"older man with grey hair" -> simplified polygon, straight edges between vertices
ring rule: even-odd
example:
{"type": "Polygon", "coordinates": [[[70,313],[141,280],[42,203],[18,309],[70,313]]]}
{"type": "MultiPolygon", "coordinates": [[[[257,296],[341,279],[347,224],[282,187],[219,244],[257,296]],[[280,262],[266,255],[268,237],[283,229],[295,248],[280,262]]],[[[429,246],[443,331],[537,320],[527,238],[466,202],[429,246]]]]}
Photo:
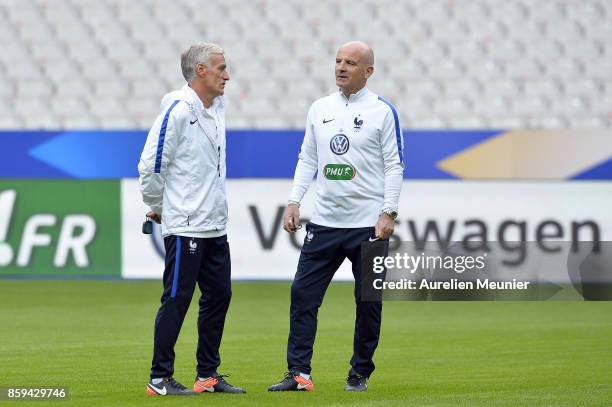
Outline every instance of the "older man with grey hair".
{"type": "Polygon", "coordinates": [[[148,134],[138,167],[140,187],[144,203],[150,207],[147,217],[160,224],[166,252],[161,303],[155,322],[153,362],[147,393],[153,396],[164,395],[191,395],[206,392],[245,393],[243,389],[231,385],[216,371],[220,364],[219,350],[226,316],[231,297],[231,268],[229,247],[226,234],[228,214],[225,186],[226,169],[225,102],[223,97],[225,86],[229,78],[223,50],[217,44],[203,43],[192,46],[181,55],[182,73],[187,83],[181,89],[164,95],[161,104],[161,111],[148,134]],[[174,379],[174,347],[197,283],[200,289],[196,378],[191,391],[174,379]]]}

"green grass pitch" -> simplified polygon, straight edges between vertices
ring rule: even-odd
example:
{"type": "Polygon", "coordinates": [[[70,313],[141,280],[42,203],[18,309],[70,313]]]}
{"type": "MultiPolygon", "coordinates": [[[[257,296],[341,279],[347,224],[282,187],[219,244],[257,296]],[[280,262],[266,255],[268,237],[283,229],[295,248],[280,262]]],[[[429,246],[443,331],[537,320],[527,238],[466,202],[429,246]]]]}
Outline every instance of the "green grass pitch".
{"type": "MultiPolygon", "coordinates": [[[[67,402],[44,402],[66,406],[359,406],[612,406],[612,302],[388,302],[384,303],[382,336],[375,360],[377,367],[366,393],[350,394],[343,391],[352,345],[354,310],[351,284],[331,284],[319,314],[319,325],[313,363],[314,393],[268,394],[267,387],[280,379],[285,371],[285,351],[288,328],[289,283],[235,283],[223,341],[221,373],[232,374],[228,381],[247,388],[247,395],[206,394],[192,398],[152,398],[145,395],[152,350],[152,327],[161,292],[161,283],[157,281],[40,281],[0,280],[0,387],[67,386],[72,394],[67,402]]],[[[188,386],[192,385],[195,361],[197,301],[194,300],[177,343],[176,378],[188,386]]],[[[41,402],[12,402],[0,401],[0,405],[41,406],[41,402]]]]}

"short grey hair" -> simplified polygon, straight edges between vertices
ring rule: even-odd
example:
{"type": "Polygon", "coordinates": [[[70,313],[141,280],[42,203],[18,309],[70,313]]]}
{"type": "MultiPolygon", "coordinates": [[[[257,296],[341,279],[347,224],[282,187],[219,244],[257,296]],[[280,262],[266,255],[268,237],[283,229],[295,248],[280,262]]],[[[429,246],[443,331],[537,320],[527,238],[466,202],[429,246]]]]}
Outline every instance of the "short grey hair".
{"type": "Polygon", "coordinates": [[[181,68],[183,76],[187,82],[191,82],[196,76],[196,66],[199,64],[203,64],[209,66],[211,54],[219,54],[224,55],[224,50],[219,45],[212,43],[199,43],[191,46],[181,54],[181,68]]]}

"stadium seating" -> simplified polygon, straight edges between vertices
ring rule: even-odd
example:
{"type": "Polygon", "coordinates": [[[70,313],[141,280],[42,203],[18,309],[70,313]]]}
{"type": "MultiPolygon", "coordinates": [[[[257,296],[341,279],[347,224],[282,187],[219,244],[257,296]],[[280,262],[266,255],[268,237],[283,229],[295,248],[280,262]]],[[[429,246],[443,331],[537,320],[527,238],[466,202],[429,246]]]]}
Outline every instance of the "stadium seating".
{"type": "Polygon", "coordinates": [[[397,104],[404,128],[559,127],[612,128],[612,2],[605,0],[505,0],[476,0],[467,2],[447,0],[345,0],[306,2],[299,0],[177,0],[171,3],[161,0],[0,0],[0,96],[3,102],[0,112],[0,129],[121,128],[147,128],[159,111],[160,96],[182,83],[178,59],[181,49],[196,41],[216,41],[226,49],[232,80],[227,89],[232,106],[231,128],[302,128],[308,104],[324,94],[334,92],[333,59],[337,45],[354,38],[370,42],[376,54],[376,71],[369,88],[397,104]]]}

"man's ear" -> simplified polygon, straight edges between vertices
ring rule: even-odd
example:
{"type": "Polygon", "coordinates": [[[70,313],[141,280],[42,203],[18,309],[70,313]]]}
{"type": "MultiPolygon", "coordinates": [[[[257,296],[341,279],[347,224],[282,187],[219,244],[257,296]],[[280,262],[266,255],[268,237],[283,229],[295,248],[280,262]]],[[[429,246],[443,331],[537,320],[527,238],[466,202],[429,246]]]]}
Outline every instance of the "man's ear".
{"type": "Polygon", "coordinates": [[[366,72],[365,77],[367,79],[373,74],[374,70],[374,66],[369,66],[366,68],[366,72]]]}
{"type": "Polygon", "coordinates": [[[207,67],[203,64],[197,64],[196,67],[196,73],[198,76],[199,77],[204,77],[207,72],[207,67]]]}

